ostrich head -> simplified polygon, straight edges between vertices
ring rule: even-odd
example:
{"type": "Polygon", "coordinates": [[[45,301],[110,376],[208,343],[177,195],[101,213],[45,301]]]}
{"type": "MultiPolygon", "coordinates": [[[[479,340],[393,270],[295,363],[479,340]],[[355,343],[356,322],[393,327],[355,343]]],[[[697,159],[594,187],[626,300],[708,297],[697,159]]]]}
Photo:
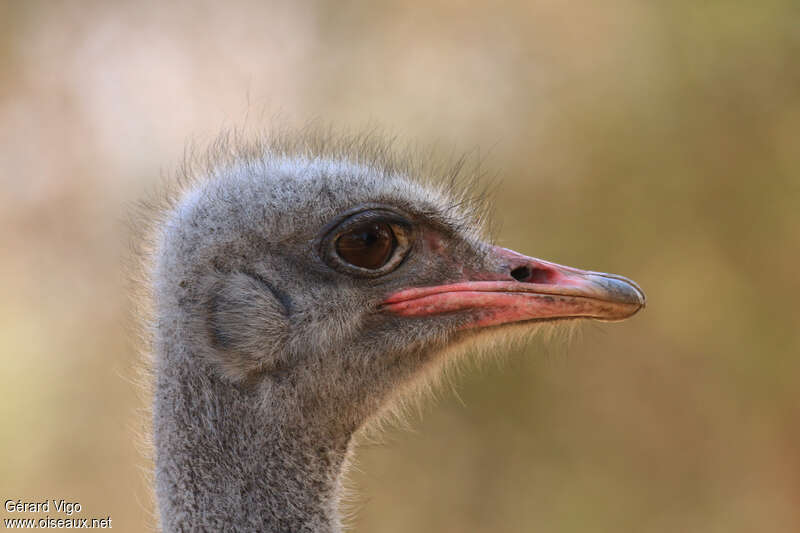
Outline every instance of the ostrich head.
{"type": "Polygon", "coordinates": [[[340,476],[352,434],[391,403],[398,393],[434,374],[449,348],[510,328],[527,329],[538,322],[572,318],[619,320],[631,316],[644,305],[644,295],[634,283],[619,276],[582,271],[529,257],[485,242],[473,211],[440,189],[424,186],[400,167],[365,157],[358,151],[298,155],[265,153],[218,165],[206,179],[190,187],[168,214],[160,232],[153,279],[156,304],[156,365],[155,426],[157,489],[165,529],[215,527],[235,519],[241,529],[329,531],[338,529],[335,509],[340,476]]]}

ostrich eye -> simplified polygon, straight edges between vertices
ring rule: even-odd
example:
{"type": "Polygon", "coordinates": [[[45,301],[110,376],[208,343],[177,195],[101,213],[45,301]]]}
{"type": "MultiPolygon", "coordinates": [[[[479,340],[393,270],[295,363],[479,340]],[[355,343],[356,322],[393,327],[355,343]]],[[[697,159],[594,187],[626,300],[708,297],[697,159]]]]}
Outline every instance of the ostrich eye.
{"type": "Polygon", "coordinates": [[[378,269],[387,263],[397,244],[395,235],[390,225],[385,223],[367,223],[351,229],[336,240],[336,252],[346,262],[357,267],[373,270],[378,269]]]}
{"type": "Polygon", "coordinates": [[[331,268],[352,277],[372,279],[381,277],[393,271],[403,263],[411,251],[415,236],[414,225],[409,217],[394,209],[381,207],[357,211],[343,220],[333,220],[325,229],[315,244],[321,259],[331,268]]]}

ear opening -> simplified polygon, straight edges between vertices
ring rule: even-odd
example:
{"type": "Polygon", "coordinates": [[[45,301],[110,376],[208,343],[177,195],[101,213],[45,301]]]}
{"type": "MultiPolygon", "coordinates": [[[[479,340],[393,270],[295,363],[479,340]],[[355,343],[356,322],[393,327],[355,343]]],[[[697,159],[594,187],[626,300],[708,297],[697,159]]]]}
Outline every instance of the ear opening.
{"type": "Polygon", "coordinates": [[[266,373],[283,367],[280,358],[288,338],[289,326],[290,301],[285,293],[276,289],[273,284],[255,274],[238,271],[226,275],[214,284],[208,294],[207,317],[208,342],[212,356],[228,378],[236,382],[250,379],[257,374],[266,373]]]}

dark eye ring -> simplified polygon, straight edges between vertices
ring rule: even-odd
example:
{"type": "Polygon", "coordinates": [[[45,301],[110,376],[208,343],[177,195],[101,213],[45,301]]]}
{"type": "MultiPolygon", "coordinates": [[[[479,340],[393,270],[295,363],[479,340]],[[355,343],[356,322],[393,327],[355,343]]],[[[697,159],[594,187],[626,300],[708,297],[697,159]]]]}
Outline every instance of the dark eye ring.
{"type": "Polygon", "coordinates": [[[336,224],[321,238],[320,245],[321,257],[331,268],[358,277],[374,278],[389,273],[402,263],[410,250],[413,239],[413,226],[405,217],[391,210],[380,208],[359,212],[336,224]]]}

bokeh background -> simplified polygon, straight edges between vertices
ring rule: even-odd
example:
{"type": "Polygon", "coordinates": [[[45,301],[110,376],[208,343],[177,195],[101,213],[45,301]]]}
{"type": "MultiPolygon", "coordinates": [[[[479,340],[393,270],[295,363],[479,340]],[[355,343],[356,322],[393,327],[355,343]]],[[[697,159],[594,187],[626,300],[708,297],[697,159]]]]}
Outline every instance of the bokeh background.
{"type": "Polygon", "coordinates": [[[351,130],[375,124],[407,141],[481,154],[487,174],[501,180],[495,195],[500,244],[558,262],[629,275],[648,292],[648,310],[623,325],[586,324],[572,344],[536,342],[495,364],[476,366],[411,420],[411,429],[393,429],[358,451],[351,522],[354,532],[713,532],[800,532],[800,29],[800,4],[796,0],[655,2],[624,0],[591,3],[536,0],[491,3],[444,1],[217,2],[1,1],[0,10],[0,498],[80,501],[83,516],[111,516],[115,530],[141,532],[154,525],[146,461],[137,445],[145,402],[137,387],[137,343],[124,265],[134,231],[125,223],[132,206],[178,168],[187,142],[209,142],[220,129],[241,126],[269,128],[272,117],[300,126],[311,118],[351,130]]]}

